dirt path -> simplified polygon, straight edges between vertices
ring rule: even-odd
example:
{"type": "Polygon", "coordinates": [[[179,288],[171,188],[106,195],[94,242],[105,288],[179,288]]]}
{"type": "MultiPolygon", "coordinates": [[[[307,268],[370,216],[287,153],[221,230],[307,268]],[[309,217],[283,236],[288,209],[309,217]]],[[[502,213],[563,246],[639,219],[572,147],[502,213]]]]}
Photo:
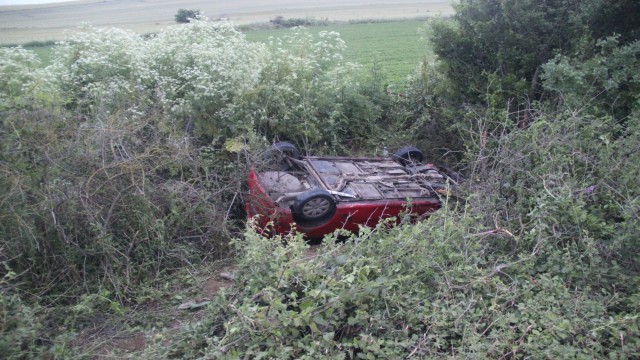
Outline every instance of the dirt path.
{"type": "Polygon", "coordinates": [[[231,290],[234,285],[233,277],[234,267],[233,263],[227,261],[207,266],[192,268],[174,276],[168,291],[158,291],[157,297],[146,300],[142,304],[124,308],[125,314],[108,316],[95,320],[92,325],[85,325],[78,333],[70,344],[76,354],[96,359],[140,358],[153,345],[159,342],[165,345],[170,344],[184,328],[201,319],[209,301],[223,288],[231,290]]]}
{"type": "MultiPolygon", "coordinates": [[[[201,319],[206,311],[208,302],[222,289],[233,291],[235,266],[232,261],[224,261],[210,266],[188,270],[181,274],[176,274],[171,289],[161,293],[172,295],[171,297],[159,298],[147,301],[142,305],[127,308],[124,316],[114,316],[110,318],[96,320],[94,326],[87,326],[80,331],[70,345],[79,353],[94,359],[115,359],[148,357],[154,354],[148,354],[149,350],[154,344],[161,343],[165,348],[175,340],[183,329],[201,319]],[[187,281],[179,281],[182,279],[190,279],[187,281]]],[[[306,259],[311,260],[317,257],[321,246],[313,243],[307,251],[306,259]]]]}

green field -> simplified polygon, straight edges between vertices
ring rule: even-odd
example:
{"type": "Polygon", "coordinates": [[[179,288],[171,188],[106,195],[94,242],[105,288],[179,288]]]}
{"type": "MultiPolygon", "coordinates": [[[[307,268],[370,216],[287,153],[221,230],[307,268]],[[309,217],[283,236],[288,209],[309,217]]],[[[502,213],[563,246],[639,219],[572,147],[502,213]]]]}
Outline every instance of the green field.
{"type": "MultiPolygon", "coordinates": [[[[341,37],[346,43],[348,47],[345,56],[347,61],[360,63],[367,69],[377,63],[392,83],[401,83],[420,61],[424,55],[427,45],[418,32],[419,28],[424,25],[424,21],[399,21],[397,22],[382,22],[334,25],[313,27],[309,29],[315,33],[322,31],[335,31],[340,33],[341,37]]],[[[283,29],[275,30],[259,30],[247,32],[247,40],[267,42],[269,37],[277,37],[282,36],[291,30],[283,29]]]]}

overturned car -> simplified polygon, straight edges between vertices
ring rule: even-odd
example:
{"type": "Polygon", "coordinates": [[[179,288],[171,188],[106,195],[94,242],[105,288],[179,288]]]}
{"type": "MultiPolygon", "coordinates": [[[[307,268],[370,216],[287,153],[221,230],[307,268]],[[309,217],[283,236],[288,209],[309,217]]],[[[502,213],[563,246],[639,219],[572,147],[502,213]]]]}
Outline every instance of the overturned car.
{"type": "Polygon", "coordinates": [[[249,192],[245,206],[249,218],[253,218],[256,229],[266,235],[286,234],[292,231],[302,232],[307,238],[320,238],[339,229],[355,232],[362,226],[375,226],[382,220],[404,213],[415,219],[424,218],[441,207],[441,196],[457,186],[454,176],[448,176],[443,169],[431,164],[423,164],[423,155],[416,147],[403,147],[390,157],[379,158],[303,156],[293,144],[286,142],[279,142],[272,145],[266,153],[266,164],[253,167],[249,174],[248,183],[249,192]]]}

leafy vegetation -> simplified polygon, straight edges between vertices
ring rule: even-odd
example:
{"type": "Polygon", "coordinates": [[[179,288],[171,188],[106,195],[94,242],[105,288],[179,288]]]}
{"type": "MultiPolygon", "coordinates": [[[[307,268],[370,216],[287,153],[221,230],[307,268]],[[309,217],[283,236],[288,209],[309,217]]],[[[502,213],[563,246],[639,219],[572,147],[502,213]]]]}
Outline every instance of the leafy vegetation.
{"type": "MultiPolygon", "coordinates": [[[[347,45],[343,52],[345,61],[361,64],[364,71],[375,71],[387,81],[389,86],[393,86],[390,91],[400,92],[405,90],[401,86],[423,58],[427,47],[421,37],[419,30],[425,21],[386,21],[354,23],[347,24],[331,23],[319,24],[315,22],[309,27],[311,31],[327,31],[339,33],[341,38],[347,45]]],[[[249,29],[246,34],[248,40],[257,42],[268,43],[270,38],[279,38],[286,37],[290,30],[286,29],[267,29],[253,30],[249,29]]]]}
{"type": "Polygon", "coordinates": [[[179,9],[175,15],[175,21],[178,23],[188,23],[199,18],[201,15],[200,10],[196,9],[179,9]]]}
{"type": "Polygon", "coordinates": [[[335,32],[297,29],[265,43],[252,42],[230,24],[196,21],[168,29],[150,38],[115,29],[82,28],[59,47],[50,66],[43,67],[34,53],[23,48],[0,48],[0,144],[0,258],[3,268],[0,297],[2,353],[14,358],[75,355],[68,339],[94,321],[94,314],[121,316],[128,305],[145,303],[150,288],[161,292],[161,280],[179,268],[235,255],[235,287],[218,293],[196,323],[136,354],[147,358],[423,358],[446,357],[513,358],[640,358],[638,315],[640,309],[639,214],[640,137],[639,34],[626,12],[638,9],[625,3],[547,1],[543,7],[527,1],[462,1],[458,3],[456,17],[429,22],[423,30],[433,50],[408,78],[401,96],[389,89],[388,80],[375,66],[365,71],[345,58],[345,41],[335,32]],[[241,208],[245,165],[260,158],[259,149],[276,140],[294,141],[305,153],[376,153],[382,146],[419,145],[434,162],[447,162],[465,174],[464,199],[444,199],[445,207],[427,220],[392,228],[382,225],[339,240],[339,234],[328,236],[312,254],[301,236],[267,239],[244,227],[241,208]]]}

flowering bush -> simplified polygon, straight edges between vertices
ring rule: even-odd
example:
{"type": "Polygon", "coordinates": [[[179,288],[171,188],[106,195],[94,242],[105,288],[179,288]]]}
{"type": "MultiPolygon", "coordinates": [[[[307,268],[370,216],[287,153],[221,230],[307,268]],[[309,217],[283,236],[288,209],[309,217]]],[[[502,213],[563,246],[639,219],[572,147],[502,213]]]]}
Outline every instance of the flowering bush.
{"type": "Polygon", "coordinates": [[[56,93],[50,72],[45,71],[41,66],[40,62],[36,54],[32,51],[19,47],[8,48],[3,46],[0,50],[0,110],[29,107],[35,108],[49,103],[56,93]]]}
{"type": "Polygon", "coordinates": [[[56,50],[55,59],[51,69],[58,77],[60,84],[69,102],[80,106],[87,105],[95,112],[101,109],[113,110],[120,106],[125,106],[133,101],[135,87],[140,81],[142,70],[141,54],[144,49],[144,42],[142,37],[125,30],[114,28],[97,28],[87,25],[83,25],[66,40],[60,43],[56,50]]]}
{"type": "Polygon", "coordinates": [[[200,133],[208,136],[229,135],[227,130],[234,126],[226,122],[221,110],[237,96],[254,87],[264,66],[266,53],[262,45],[248,42],[240,32],[227,22],[216,22],[194,21],[189,24],[171,27],[154,37],[148,42],[144,60],[147,65],[145,77],[147,86],[152,88],[162,106],[171,113],[184,118],[191,116],[195,118],[200,133]]]}
{"type": "Polygon", "coordinates": [[[227,110],[230,121],[236,124],[244,124],[271,140],[277,138],[290,140],[302,145],[308,150],[319,145],[323,145],[334,151],[343,150],[354,142],[361,143],[374,136],[377,130],[377,121],[380,117],[381,110],[375,99],[366,96],[367,87],[360,81],[359,65],[343,61],[343,54],[347,46],[336,32],[321,32],[315,37],[307,29],[295,28],[288,35],[269,41],[269,59],[261,74],[260,80],[253,90],[246,93],[231,105],[227,110]]]}

